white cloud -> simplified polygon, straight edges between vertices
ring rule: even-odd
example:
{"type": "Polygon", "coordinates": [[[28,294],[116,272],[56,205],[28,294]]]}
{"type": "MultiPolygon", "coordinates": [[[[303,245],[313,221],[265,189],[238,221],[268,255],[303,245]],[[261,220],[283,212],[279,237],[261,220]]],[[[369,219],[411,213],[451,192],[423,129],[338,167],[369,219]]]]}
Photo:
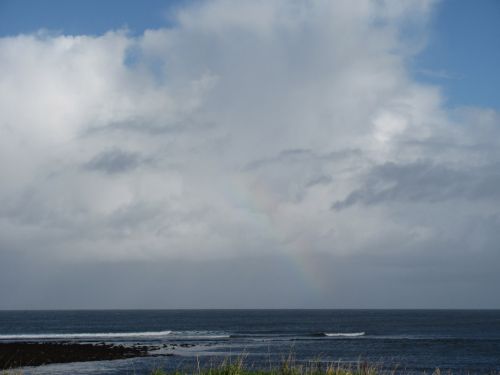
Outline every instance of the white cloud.
{"type": "Polygon", "coordinates": [[[491,110],[465,109],[451,113],[442,104],[438,88],[415,82],[407,71],[407,60],[418,52],[426,38],[423,28],[432,9],[432,1],[320,1],[316,2],[262,1],[220,1],[196,3],[179,11],[176,27],[148,31],[135,38],[122,31],[111,31],[103,36],[25,35],[0,39],[0,174],[0,236],[3,245],[72,259],[201,258],[236,256],[256,252],[298,253],[313,251],[344,255],[371,252],[411,252],[420,246],[433,249],[433,244],[457,240],[472,221],[498,214],[498,195],[479,191],[495,181],[494,167],[500,163],[498,114],[491,110]],[[460,180],[442,180],[443,186],[426,186],[426,178],[404,180],[416,165],[435,166],[441,171],[455,170],[460,180]],[[458,182],[463,189],[480,189],[443,196],[437,194],[458,182]],[[486,181],[484,186],[465,184],[468,175],[486,181]],[[382,174],[386,165],[394,165],[390,176],[382,174]],[[344,202],[342,210],[331,209],[335,202],[344,202]],[[450,201],[457,212],[449,219],[450,201]],[[422,213],[422,203],[431,214],[422,213]]]}

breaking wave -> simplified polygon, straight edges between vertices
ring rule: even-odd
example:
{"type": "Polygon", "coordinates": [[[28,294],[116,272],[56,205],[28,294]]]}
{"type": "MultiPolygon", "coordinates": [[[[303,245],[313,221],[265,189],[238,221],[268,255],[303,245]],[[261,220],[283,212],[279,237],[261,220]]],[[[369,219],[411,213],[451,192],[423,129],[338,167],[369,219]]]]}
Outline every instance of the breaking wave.
{"type": "Polygon", "coordinates": [[[15,340],[26,339],[30,340],[49,339],[88,339],[111,338],[124,338],[161,337],[169,335],[173,331],[154,331],[150,332],[137,332],[95,333],[52,333],[30,334],[4,334],[0,335],[0,340],[15,340]]]}
{"type": "Polygon", "coordinates": [[[325,333],[323,334],[327,337],[357,337],[364,336],[365,334],[365,332],[355,332],[351,333],[325,333]]]}
{"type": "Polygon", "coordinates": [[[226,339],[232,336],[225,332],[211,331],[173,331],[171,335],[172,338],[187,339],[226,339]]]}
{"type": "Polygon", "coordinates": [[[42,333],[4,334],[0,334],[0,340],[60,340],[81,339],[86,340],[123,339],[146,338],[144,339],[165,338],[172,340],[206,340],[247,338],[254,339],[279,339],[283,340],[298,339],[306,339],[307,337],[340,338],[348,338],[364,336],[366,332],[342,332],[328,333],[324,332],[312,333],[289,333],[271,334],[267,333],[247,334],[230,334],[226,332],[214,331],[178,331],[164,330],[162,331],[128,332],[85,333],[42,333]]]}

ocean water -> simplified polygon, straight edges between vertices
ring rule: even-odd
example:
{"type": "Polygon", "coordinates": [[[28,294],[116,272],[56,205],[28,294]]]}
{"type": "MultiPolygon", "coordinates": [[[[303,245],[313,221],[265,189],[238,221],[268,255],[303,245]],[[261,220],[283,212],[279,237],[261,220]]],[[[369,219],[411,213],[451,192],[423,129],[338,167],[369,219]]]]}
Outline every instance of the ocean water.
{"type": "Polygon", "coordinates": [[[145,374],[154,368],[176,369],[191,368],[199,361],[202,365],[218,364],[225,359],[243,356],[248,367],[268,367],[291,355],[297,363],[312,361],[352,364],[365,361],[389,370],[395,369],[404,373],[431,372],[436,368],[457,373],[500,373],[500,310],[475,311],[469,310],[129,310],[104,311],[0,311],[0,342],[23,341],[42,341],[103,342],[131,345],[138,343],[157,346],[151,357],[122,360],[49,365],[23,369],[24,374],[145,374]]]}

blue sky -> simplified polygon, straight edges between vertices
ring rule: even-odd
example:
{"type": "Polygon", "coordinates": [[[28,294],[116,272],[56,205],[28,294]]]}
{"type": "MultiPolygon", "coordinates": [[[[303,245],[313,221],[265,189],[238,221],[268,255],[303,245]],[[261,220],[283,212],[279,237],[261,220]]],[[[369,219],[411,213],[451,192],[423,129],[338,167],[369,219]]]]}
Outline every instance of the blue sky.
{"type": "Polygon", "coordinates": [[[101,34],[111,29],[116,29],[126,27],[135,33],[139,33],[148,28],[156,28],[165,26],[168,10],[182,5],[183,0],[170,1],[160,0],[138,1],[101,1],[97,0],[79,1],[50,0],[46,1],[26,0],[1,0],[0,5],[0,15],[1,19],[0,34],[5,35],[14,35],[20,33],[28,33],[43,28],[51,30],[58,30],[66,34],[101,34]]]}
{"type": "Polygon", "coordinates": [[[431,23],[431,35],[428,47],[415,61],[415,68],[427,70],[437,73],[435,77],[430,74],[420,74],[420,78],[436,83],[443,87],[445,96],[449,101],[449,106],[480,106],[500,108],[500,97],[498,89],[500,85],[500,0],[480,0],[476,1],[458,0],[443,0],[436,9],[436,13],[431,23]]]}
{"type": "MultiPolygon", "coordinates": [[[[435,13],[429,25],[430,38],[427,47],[413,62],[412,68],[417,79],[440,86],[449,106],[476,106],[500,109],[500,96],[498,92],[500,85],[500,0],[441,0],[435,9],[435,13]]],[[[192,1],[186,0],[150,0],[146,1],[116,0],[101,1],[97,0],[77,1],[53,0],[40,1],[34,0],[0,0],[0,35],[15,35],[21,33],[31,33],[42,28],[71,35],[83,34],[100,35],[111,29],[128,28],[132,34],[141,34],[144,30],[168,26],[168,13],[192,1]]]]}

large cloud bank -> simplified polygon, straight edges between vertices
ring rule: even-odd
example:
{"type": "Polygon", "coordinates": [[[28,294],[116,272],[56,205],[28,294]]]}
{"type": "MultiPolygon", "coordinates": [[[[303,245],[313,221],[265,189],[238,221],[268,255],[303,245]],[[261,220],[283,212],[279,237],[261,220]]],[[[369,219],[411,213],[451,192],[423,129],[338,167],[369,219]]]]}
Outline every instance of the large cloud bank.
{"type": "MultiPolygon", "coordinates": [[[[102,35],[55,35],[48,32],[0,38],[0,258],[36,257],[67,262],[155,261],[232,259],[249,256],[342,259],[366,259],[392,269],[418,268],[422,279],[472,280],[477,289],[496,280],[494,265],[499,263],[500,223],[500,116],[493,110],[474,108],[446,108],[439,88],[415,81],[408,68],[410,60],[426,45],[425,27],[435,3],[426,1],[241,1],[197,2],[178,11],[173,26],[132,36],[125,30],[115,30],[102,35]]],[[[397,271],[401,278],[414,271],[397,271]]],[[[324,273],[336,270],[333,262],[324,273]]],[[[328,276],[320,285],[328,289],[328,276]]]]}

